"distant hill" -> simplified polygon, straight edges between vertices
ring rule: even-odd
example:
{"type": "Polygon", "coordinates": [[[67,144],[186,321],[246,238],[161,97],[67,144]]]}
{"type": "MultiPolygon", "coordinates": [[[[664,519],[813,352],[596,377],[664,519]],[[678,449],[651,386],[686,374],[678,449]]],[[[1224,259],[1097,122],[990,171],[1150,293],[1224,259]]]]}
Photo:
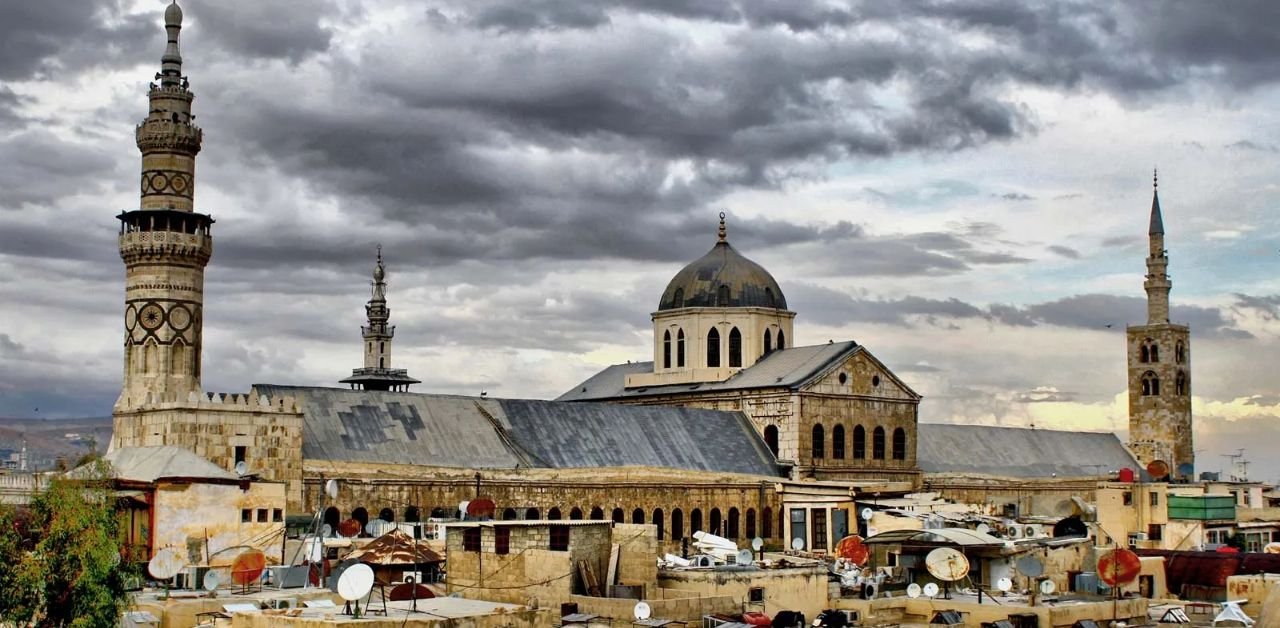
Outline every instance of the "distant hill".
{"type": "Polygon", "coordinates": [[[112,429],[112,417],[97,417],[54,419],[8,418],[0,417],[0,462],[8,460],[9,454],[20,451],[25,440],[27,448],[28,470],[46,470],[54,468],[59,458],[63,458],[70,464],[94,447],[100,453],[104,453],[110,440],[112,429]]]}

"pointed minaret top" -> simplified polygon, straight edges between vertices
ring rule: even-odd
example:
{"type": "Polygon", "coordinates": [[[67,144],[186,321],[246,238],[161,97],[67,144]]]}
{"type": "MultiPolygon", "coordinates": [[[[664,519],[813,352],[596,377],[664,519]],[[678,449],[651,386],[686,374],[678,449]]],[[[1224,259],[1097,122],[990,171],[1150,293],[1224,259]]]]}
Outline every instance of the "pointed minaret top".
{"type": "Polygon", "coordinates": [[[719,217],[718,240],[721,242],[727,242],[726,214],[723,211],[719,213],[719,217]]]}
{"type": "Polygon", "coordinates": [[[1149,231],[1149,235],[1165,235],[1158,195],[1158,171],[1153,173],[1153,197],[1150,220],[1149,231]]]}
{"type": "Polygon", "coordinates": [[[182,60],[179,48],[179,37],[184,13],[174,0],[165,10],[165,27],[167,34],[167,45],[161,60],[161,71],[157,76],[161,81],[161,85],[167,87],[176,87],[182,83],[181,68],[182,60]]]}

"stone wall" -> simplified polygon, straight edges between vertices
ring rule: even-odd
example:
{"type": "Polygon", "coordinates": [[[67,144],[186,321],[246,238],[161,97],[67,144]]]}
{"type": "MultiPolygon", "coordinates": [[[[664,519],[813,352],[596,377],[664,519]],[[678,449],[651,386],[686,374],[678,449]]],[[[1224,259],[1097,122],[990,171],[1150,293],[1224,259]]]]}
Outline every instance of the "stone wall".
{"type": "Polygon", "coordinates": [[[250,545],[258,547],[277,560],[281,558],[285,508],[285,485],[281,483],[252,482],[246,491],[233,484],[177,483],[161,482],[153,492],[153,552],[165,548],[174,548],[186,555],[192,564],[206,564],[210,555],[231,547],[250,545]],[[243,516],[248,510],[248,522],[243,516]]]}
{"type": "Polygon", "coordinates": [[[619,546],[619,559],[617,583],[628,585],[643,585],[647,591],[656,586],[658,581],[657,557],[661,555],[656,526],[649,524],[614,524],[613,533],[613,543],[619,546]]]}
{"type": "MultiPolygon", "coordinates": [[[[741,605],[732,596],[701,596],[694,592],[662,589],[658,589],[646,596],[644,601],[651,607],[651,617],[685,622],[691,625],[700,625],[704,616],[714,614],[732,614],[741,612],[741,605]]],[[[595,614],[605,618],[612,618],[614,625],[628,625],[634,617],[633,611],[637,601],[633,599],[617,598],[604,598],[575,595],[570,600],[578,605],[579,612],[595,614]]]]}
{"type": "Polygon", "coordinates": [[[761,611],[771,616],[782,610],[797,610],[812,618],[827,606],[827,573],[823,564],[817,563],[809,566],[778,569],[731,570],[663,570],[659,575],[659,585],[665,588],[692,592],[709,597],[728,597],[733,599],[739,610],[761,611]],[[764,602],[754,603],[750,601],[751,590],[759,588],[764,602]]]}
{"type": "Polygon", "coordinates": [[[468,598],[540,606],[556,607],[574,594],[585,590],[578,572],[579,563],[589,563],[599,582],[604,582],[611,543],[611,533],[609,524],[567,526],[569,533],[568,551],[550,550],[551,525],[498,525],[510,531],[509,554],[497,554],[495,550],[495,526],[450,526],[446,540],[448,563],[447,593],[456,593],[468,598]],[[479,529],[481,533],[481,551],[467,551],[463,543],[466,529],[479,529]]]}

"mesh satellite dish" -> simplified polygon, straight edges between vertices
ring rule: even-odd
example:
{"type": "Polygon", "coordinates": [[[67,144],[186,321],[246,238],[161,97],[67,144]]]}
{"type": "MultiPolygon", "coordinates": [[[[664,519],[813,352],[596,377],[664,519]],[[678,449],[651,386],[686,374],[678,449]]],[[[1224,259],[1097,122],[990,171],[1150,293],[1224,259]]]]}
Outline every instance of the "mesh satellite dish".
{"type": "Polygon", "coordinates": [[[646,602],[640,601],[635,604],[633,608],[633,616],[638,621],[648,620],[652,615],[652,609],[646,602]]]}
{"type": "Polygon", "coordinates": [[[324,538],[328,538],[333,536],[333,529],[331,525],[327,523],[322,525],[321,532],[321,536],[324,538]]]}
{"type": "Polygon", "coordinates": [[[754,556],[752,550],[744,549],[738,552],[736,556],[736,564],[743,565],[748,565],[753,563],[754,556]]]}
{"type": "Polygon", "coordinates": [[[874,511],[870,508],[864,508],[860,514],[861,518],[865,521],[868,521],[874,517],[874,511]]]}
{"type": "Polygon", "coordinates": [[[358,563],[346,569],[337,581],[336,586],[338,595],[347,602],[355,602],[354,616],[359,617],[359,600],[368,595],[372,589],[374,582],[374,573],[368,565],[362,563],[358,563]]]}
{"type": "Polygon", "coordinates": [[[362,528],[362,526],[357,519],[352,518],[346,520],[339,524],[338,529],[340,536],[349,538],[358,536],[362,528]]]}
{"type": "Polygon", "coordinates": [[[490,499],[482,497],[468,502],[465,512],[469,516],[482,519],[489,519],[493,518],[496,511],[496,504],[490,499]]]}
{"type": "Polygon", "coordinates": [[[1051,595],[1056,592],[1056,586],[1053,580],[1045,580],[1040,583],[1039,588],[1040,593],[1044,595],[1051,595]]]}
{"type": "Polygon", "coordinates": [[[1147,464],[1146,470],[1153,480],[1159,480],[1168,476],[1170,471],[1170,468],[1168,463],[1162,460],[1154,460],[1147,464]]]}
{"type": "Polygon", "coordinates": [[[174,548],[164,548],[155,554],[148,564],[148,573],[157,580],[166,581],[172,579],[186,566],[187,562],[183,556],[174,548]]]}
{"type": "Polygon", "coordinates": [[[989,525],[985,523],[979,523],[974,530],[982,534],[988,534],[992,531],[989,525]]]}
{"type": "Polygon", "coordinates": [[[906,590],[907,596],[910,598],[915,599],[920,597],[922,593],[922,588],[918,583],[912,583],[908,585],[906,590]]]}
{"type": "Polygon", "coordinates": [[[222,585],[222,578],[218,571],[209,570],[205,575],[203,579],[202,585],[205,590],[211,592],[215,591],[222,585]]]}
{"type": "Polygon", "coordinates": [[[1003,592],[1007,592],[1011,590],[1013,585],[1012,580],[1007,577],[1002,577],[997,580],[996,587],[999,591],[1003,592]]]}
{"type": "Polygon", "coordinates": [[[851,535],[843,538],[838,542],[835,549],[835,553],[839,558],[843,558],[858,566],[866,564],[870,556],[870,549],[863,543],[863,539],[857,535],[851,535]]]}
{"type": "Polygon", "coordinates": [[[946,547],[941,547],[933,550],[925,557],[925,565],[930,574],[939,580],[946,582],[956,581],[965,577],[969,571],[969,561],[963,554],[954,548],[946,547]]]}
{"type": "Polygon", "coordinates": [[[247,465],[245,461],[240,461],[235,464],[234,469],[237,475],[242,476],[246,475],[248,473],[248,469],[247,465]]]}
{"type": "Polygon", "coordinates": [[[940,591],[939,587],[936,583],[930,582],[922,587],[922,592],[924,596],[931,598],[936,597],[940,591]]]}
{"type": "Polygon", "coordinates": [[[802,551],[805,547],[805,539],[801,537],[794,537],[791,545],[792,549],[796,551],[802,551]]]}
{"type": "Polygon", "coordinates": [[[1028,555],[1018,559],[1015,564],[1015,566],[1019,573],[1025,576],[1033,578],[1038,577],[1043,574],[1044,568],[1043,564],[1040,559],[1032,555],[1028,555]]]}
{"type": "Polygon", "coordinates": [[[266,555],[259,550],[253,549],[241,553],[233,560],[231,568],[231,576],[234,583],[246,587],[257,582],[265,569],[266,563],[266,555]]]}
{"type": "Polygon", "coordinates": [[[753,550],[760,551],[764,545],[764,540],[760,537],[754,537],[751,542],[751,546],[753,550]]]}
{"type": "Polygon", "coordinates": [[[1099,578],[1105,583],[1113,587],[1128,584],[1136,580],[1141,570],[1141,561],[1137,554],[1128,549],[1117,549],[1106,552],[1098,558],[1097,571],[1099,578]]]}
{"type": "Polygon", "coordinates": [[[338,484],[337,480],[331,479],[325,482],[325,494],[331,499],[336,499],[338,492],[338,484]]]}

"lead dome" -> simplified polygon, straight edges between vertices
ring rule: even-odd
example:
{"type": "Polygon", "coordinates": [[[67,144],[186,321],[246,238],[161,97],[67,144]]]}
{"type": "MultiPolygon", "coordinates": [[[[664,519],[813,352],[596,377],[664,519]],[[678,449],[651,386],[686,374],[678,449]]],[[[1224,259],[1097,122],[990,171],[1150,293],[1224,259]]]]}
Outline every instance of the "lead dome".
{"type": "Polygon", "coordinates": [[[781,310],[787,310],[785,297],[774,277],[760,265],[740,254],[727,241],[724,218],[722,214],[718,241],[708,253],[686,266],[671,279],[661,297],[658,310],[662,311],[690,307],[760,307],[781,310]]]}

